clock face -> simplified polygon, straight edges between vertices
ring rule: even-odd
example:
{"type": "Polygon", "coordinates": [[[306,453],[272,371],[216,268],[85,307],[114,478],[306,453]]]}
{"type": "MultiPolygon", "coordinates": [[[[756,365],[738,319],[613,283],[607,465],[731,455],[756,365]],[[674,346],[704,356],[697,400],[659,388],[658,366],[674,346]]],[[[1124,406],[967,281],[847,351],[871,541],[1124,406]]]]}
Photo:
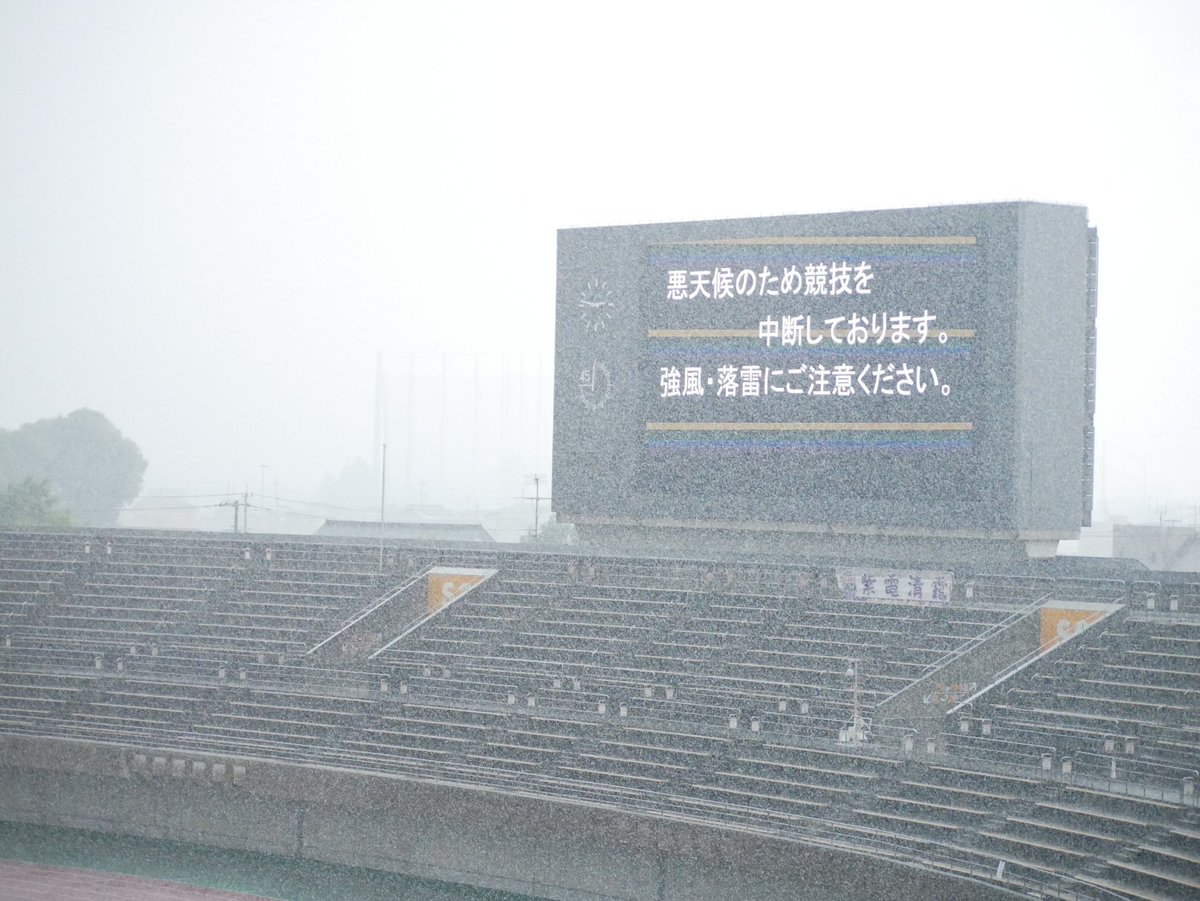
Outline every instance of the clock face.
{"type": "Polygon", "coordinates": [[[578,303],[581,320],[588,331],[597,332],[605,328],[613,315],[614,306],[612,300],[612,292],[603,280],[593,278],[588,281],[586,286],[580,293],[578,303]]]}
{"type": "Polygon", "coordinates": [[[612,395],[612,378],[611,373],[607,366],[600,362],[593,360],[591,364],[582,370],[579,377],[579,394],[581,402],[587,409],[595,411],[603,408],[612,395]]]}

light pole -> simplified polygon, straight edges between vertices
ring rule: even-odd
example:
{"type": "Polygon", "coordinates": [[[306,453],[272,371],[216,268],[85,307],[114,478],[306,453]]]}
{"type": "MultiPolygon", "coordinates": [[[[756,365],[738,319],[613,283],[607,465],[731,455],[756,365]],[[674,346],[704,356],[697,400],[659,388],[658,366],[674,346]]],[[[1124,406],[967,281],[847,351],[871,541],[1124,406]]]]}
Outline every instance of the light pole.
{"type": "Polygon", "coordinates": [[[862,713],[862,709],[860,701],[860,686],[859,673],[861,661],[857,658],[847,658],[846,676],[852,677],[852,704],[851,721],[849,725],[841,730],[839,737],[840,741],[853,744],[867,742],[867,725],[862,713]]]}
{"type": "Polygon", "coordinates": [[[380,513],[379,536],[379,570],[382,574],[383,569],[384,553],[384,534],[386,487],[387,443],[382,443],[381,468],[381,490],[380,513]]]}

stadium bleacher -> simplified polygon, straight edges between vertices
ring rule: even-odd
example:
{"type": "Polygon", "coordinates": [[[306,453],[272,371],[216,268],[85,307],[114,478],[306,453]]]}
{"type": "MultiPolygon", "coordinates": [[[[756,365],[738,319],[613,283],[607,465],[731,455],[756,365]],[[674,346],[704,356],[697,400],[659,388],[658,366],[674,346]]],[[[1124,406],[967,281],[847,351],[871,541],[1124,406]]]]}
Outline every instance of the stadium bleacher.
{"type": "Polygon", "coordinates": [[[1200,621],[1161,621],[1143,612],[1130,617],[1119,628],[1091,630],[1070,645],[1052,664],[1031,668],[975,715],[991,720],[991,737],[973,739],[976,746],[1005,742],[1014,748],[1026,747],[1027,765],[1036,766],[1036,757],[1045,752],[1072,757],[1074,770],[1082,774],[1152,786],[1175,787],[1200,771],[1200,639],[1200,621]]]}
{"type": "Polygon", "coordinates": [[[351,542],[113,533],[0,534],[0,733],[221,753],[490,787],[677,816],[734,829],[772,829],[800,840],[832,841],[1031,891],[1090,897],[1183,897],[1199,888],[1200,834],[1194,786],[1200,763],[1200,622],[1190,601],[1146,610],[1146,583],[975,575],[972,596],[942,607],[842,601],[818,568],[576,557],[568,554],[406,546],[380,550],[351,542]],[[1090,629],[975,701],[966,715],[918,737],[878,728],[867,742],[838,741],[848,718],[862,716],[1036,598],[1119,601],[1138,608],[1120,622],[1090,629]],[[433,564],[494,568],[499,574],[394,642],[391,635],[351,665],[315,664],[303,654],[360,609],[433,564]]]}

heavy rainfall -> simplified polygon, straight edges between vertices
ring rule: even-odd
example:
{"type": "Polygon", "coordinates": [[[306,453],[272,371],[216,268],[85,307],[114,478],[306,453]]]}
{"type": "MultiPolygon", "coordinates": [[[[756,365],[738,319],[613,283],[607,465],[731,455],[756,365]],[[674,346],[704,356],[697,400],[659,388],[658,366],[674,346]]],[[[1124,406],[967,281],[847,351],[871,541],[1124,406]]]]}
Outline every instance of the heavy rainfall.
{"type": "Polygon", "coordinates": [[[1017,2],[993,9],[956,3],[524,4],[42,2],[2,0],[0,12],[0,897],[10,898],[827,899],[953,898],[1168,899],[1200,894],[1200,475],[1190,346],[1200,315],[1186,299],[1196,236],[1200,13],[1188,2],[1017,2]]]}

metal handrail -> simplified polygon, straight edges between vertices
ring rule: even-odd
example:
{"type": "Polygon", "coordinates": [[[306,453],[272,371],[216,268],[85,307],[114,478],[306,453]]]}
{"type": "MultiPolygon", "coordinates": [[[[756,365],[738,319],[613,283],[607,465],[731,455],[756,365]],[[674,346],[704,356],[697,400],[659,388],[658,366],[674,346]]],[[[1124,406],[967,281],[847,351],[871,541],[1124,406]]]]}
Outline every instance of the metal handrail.
{"type": "Polygon", "coordinates": [[[306,654],[313,654],[323,646],[366,617],[394,599],[417,583],[420,579],[425,578],[432,567],[427,567],[406,582],[388,592],[362,609],[348,617],[326,638],[306,651],[306,654]]]}
{"type": "MultiPolygon", "coordinates": [[[[919,683],[933,675],[948,665],[1029,615],[1052,596],[1047,593],[1009,616],[968,640],[932,663],[922,668],[922,674],[911,683],[899,689],[875,704],[875,708],[880,708],[919,683]]],[[[991,683],[993,684],[998,681],[999,677],[991,683]]]]}
{"type": "Polygon", "coordinates": [[[926,675],[939,669],[967,653],[1027,616],[1051,598],[1051,594],[1047,593],[1036,600],[1014,612],[999,622],[992,625],[978,635],[971,638],[933,662],[923,667],[922,674],[926,675]]]}
{"type": "MultiPolygon", "coordinates": [[[[961,709],[970,705],[976,700],[1042,657],[1062,647],[1067,642],[1062,641],[1048,646],[1041,645],[1011,664],[993,678],[990,684],[948,710],[946,716],[952,715],[961,709]]],[[[1116,605],[1116,609],[1112,612],[1122,609],[1122,605],[1116,605]]],[[[1094,621],[1099,622],[1103,621],[1104,616],[1094,621]]]]}

